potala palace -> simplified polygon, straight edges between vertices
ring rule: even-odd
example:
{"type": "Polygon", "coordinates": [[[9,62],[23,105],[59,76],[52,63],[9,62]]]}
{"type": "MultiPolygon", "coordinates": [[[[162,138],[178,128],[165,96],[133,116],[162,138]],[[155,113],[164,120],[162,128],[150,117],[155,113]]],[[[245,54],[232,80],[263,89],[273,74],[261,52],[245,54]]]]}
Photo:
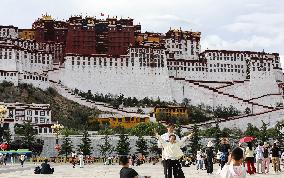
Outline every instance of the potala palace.
{"type": "Polygon", "coordinates": [[[216,50],[209,50],[201,51],[200,40],[201,32],[184,31],[180,29],[171,29],[166,33],[141,32],[141,24],[133,25],[133,19],[119,19],[115,17],[108,17],[104,19],[89,17],[74,16],[65,21],[58,21],[46,14],[34,22],[31,29],[19,29],[13,26],[0,26],[0,82],[7,81],[17,84],[22,83],[27,83],[43,89],[52,87],[61,93],[66,89],[71,91],[76,89],[87,92],[117,95],[122,94],[126,97],[135,97],[139,99],[146,97],[168,101],[182,102],[183,98],[189,98],[192,105],[204,104],[212,107],[221,106],[229,107],[231,105],[243,112],[248,107],[254,115],[228,120],[223,123],[223,127],[232,125],[237,126],[245,125],[249,122],[257,124],[263,120],[274,124],[276,120],[280,120],[283,113],[283,74],[278,53],[273,53],[246,51],[216,50]]]}

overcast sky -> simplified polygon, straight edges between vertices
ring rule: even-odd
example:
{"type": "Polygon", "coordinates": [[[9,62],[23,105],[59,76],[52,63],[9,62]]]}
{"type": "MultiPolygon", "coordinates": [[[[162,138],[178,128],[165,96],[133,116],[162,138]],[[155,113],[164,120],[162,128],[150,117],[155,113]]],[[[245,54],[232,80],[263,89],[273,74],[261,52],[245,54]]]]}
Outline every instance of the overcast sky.
{"type": "Polygon", "coordinates": [[[185,30],[200,31],[202,34],[202,49],[218,49],[247,50],[262,51],[263,49],[267,52],[278,52],[282,56],[282,61],[284,61],[284,0],[0,0],[0,25],[13,25],[22,28],[31,28],[32,22],[43,14],[47,13],[58,19],[66,19],[72,15],[79,14],[100,17],[101,13],[112,16],[124,17],[125,18],[130,17],[135,19],[135,23],[141,23],[143,31],[166,32],[170,27],[175,28],[181,28],[185,30]]]}

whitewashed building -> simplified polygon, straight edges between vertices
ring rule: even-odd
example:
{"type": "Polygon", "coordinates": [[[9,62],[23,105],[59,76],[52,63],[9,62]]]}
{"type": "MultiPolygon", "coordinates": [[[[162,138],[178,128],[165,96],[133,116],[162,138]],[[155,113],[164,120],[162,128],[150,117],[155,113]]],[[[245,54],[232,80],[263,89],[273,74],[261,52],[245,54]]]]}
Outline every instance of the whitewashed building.
{"type": "Polygon", "coordinates": [[[204,104],[214,108],[218,106],[233,106],[244,112],[248,107],[254,112],[272,111],[277,106],[283,106],[283,74],[278,53],[271,53],[247,51],[215,50],[209,50],[201,51],[200,42],[200,32],[184,31],[180,30],[169,30],[161,41],[161,45],[151,46],[152,45],[129,46],[127,54],[116,56],[101,54],[86,55],[71,53],[64,53],[61,43],[39,43],[34,41],[18,39],[16,35],[7,36],[7,32],[1,32],[3,38],[0,39],[0,82],[7,81],[17,84],[22,83],[27,83],[43,89],[54,86],[59,83],[67,89],[73,90],[77,89],[86,92],[90,91],[93,93],[118,95],[122,94],[126,97],[135,97],[139,99],[147,98],[181,102],[185,97],[194,105],[204,104]],[[64,60],[59,64],[54,62],[55,58],[64,54],[64,60]]]}
{"type": "Polygon", "coordinates": [[[6,103],[0,102],[0,105],[4,105],[7,109],[8,110],[5,116],[4,117],[4,122],[0,125],[5,128],[3,129],[7,129],[9,128],[13,136],[15,132],[14,129],[15,124],[22,124],[26,122],[30,122],[36,130],[38,134],[49,134],[53,132],[51,128],[52,123],[51,118],[51,112],[50,105],[48,104],[37,104],[31,103],[33,104],[13,103],[6,103]]]}

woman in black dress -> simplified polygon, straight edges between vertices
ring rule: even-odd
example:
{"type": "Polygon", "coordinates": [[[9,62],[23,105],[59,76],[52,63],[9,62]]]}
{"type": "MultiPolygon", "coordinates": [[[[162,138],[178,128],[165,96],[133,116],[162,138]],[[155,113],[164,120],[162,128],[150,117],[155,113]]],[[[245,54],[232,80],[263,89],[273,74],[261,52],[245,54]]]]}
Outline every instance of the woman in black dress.
{"type": "Polygon", "coordinates": [[[209,141],[207,145],[206,153],[207,163],[207,172],[208,174],[212,174],[213,172],[213,160],[214,156],[213,149],[213,145],[212,141],[209,141]]]}

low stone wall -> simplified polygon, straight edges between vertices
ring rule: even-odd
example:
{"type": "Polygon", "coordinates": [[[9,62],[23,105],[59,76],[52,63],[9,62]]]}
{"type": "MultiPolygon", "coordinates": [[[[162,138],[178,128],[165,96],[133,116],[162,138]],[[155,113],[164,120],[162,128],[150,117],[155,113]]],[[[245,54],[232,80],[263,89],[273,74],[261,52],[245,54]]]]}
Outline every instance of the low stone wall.
{"type": "MultiPolygon", "coordinates": [[[[48,135],[44,136],[39,136],[37,137],[45,141],[44,142],[43,150],[40,156],[43,157],[56,157],[58,154],[57,150],[54,149],[54,148],[56,144],[56,138],[52,135],[48,135]]],[[[91,145],[93,148],[93,154],[90,156],[96,157],[100,157],[101,155],[99,151],[99,145],[105,144],[104,143],[104,138],[103,134],[98,136],[91,136],[90,139],[92,143],[91,145]]],[[[136,148],[135,144],[138,139],[138,137],[134,136],[129,136],[130,148],[130,154],[134,154],[136,152],[136,148]]],[[[78,146],[81,142],[82,136],[70,136],[70,138],[72,142],[73,148],[77,153],[78,147],[78,146]]],[[[109,135],[109,140],[112,146],[116,148],[119,138],[118,136],[111,135],[110,137],[109,135]]],[[[152,138],[153,139],[151,136],[147,136],[143,138],[148,141],[148,144],[152,138]]],[[[63,137],[59,137],[59,144],[61,145],[63,141],[63,137]]],[[[111,155],[116,155],[116,151],[111,155]]]]}

